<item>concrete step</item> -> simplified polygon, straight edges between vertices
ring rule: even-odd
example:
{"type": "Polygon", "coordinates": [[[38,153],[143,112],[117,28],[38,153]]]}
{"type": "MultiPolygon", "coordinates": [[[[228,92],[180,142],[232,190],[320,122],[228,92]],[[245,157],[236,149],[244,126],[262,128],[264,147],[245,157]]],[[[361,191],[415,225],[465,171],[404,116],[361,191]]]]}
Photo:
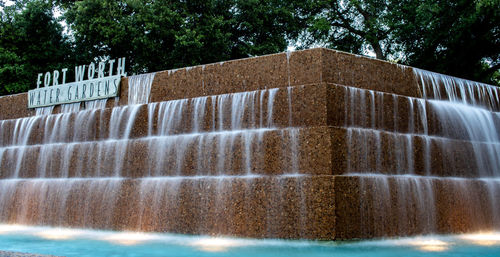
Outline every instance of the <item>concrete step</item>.
{"type": "Polygon", "coordinates": [[[500,162],[497,157],[500,152],[500,143],[491,143],[457,140],[438,137],[433,137],[411,134],[392,133],[369,129],[351,128],[332,128],[333,164],[334,174],[359,173],[397,174],[402,175],[408,174],[437,176],[444,177],[448,176],[467,177],[484,177],[499,176],[500,162]]]}
{"type": "Polygon", "coordinates": [[[1,178],[72,177],[114,177],[183,176],[274,174],[294,173],[301,174],[331,174],[330,131],[326,126],[317,128],[297,129],[292,128],[282,129],[265,129],[201,133],[123,140],[92,141],[83,143],[62,143],[1,148],[0,155],[1,178]]]}
{"type": "Polygon", "coordinates": [[[264,90],[169,101],[144,105],[127,106],[50,115],[0,121],[0,146],[40,144],[44,143],[81,142],[110,139],[131,138],[137,138],[154,135],[168,135],[236,130],[266,128],[303,127],[322,126],[326,125],[326,85],[311,85],[309,86],[264,90]]]}
{"type": "Polygon", "coordinates": [[[335,215],[333,177],[311,176],[254,176],[189,178],[163,177],[139,179],[48,179],[0,180],[0,185],[8,195],[0,195],[0,222],[6,223],[135,231],[148,231],[190,234],[223,235],[263,238],[290,238],[333,239],[335,230],[335,215]]]}
{"type": "Polygon", "coordinates": [[[500,151],[500,144],[494,143],[475,142],[408,134],[392,133],[368,129],[328,127],[308,128],[262,129],[200,133],[194,133],[165,136],[156,136],[131,139],[94,141],[73,143],[62,143],[9,147],[0,148],[0,165],[2,178],[21,177],[27,178],[40,177],[105,177],[112,176],[135,177],[160,176],[190,176],[300,173],[322,175],[335,174],[364,173],[426,175],[438,176],[479,177],[497,176],[500,162],[496,157],[500,151]]]}
{"type": "MultiPolygon", "coordinates": [[[[210,64],[174,70],[157,72],[151,88],[151,102],[156,102],[223,94],[292,86],[324,83],[333,83],[415,97],[420,95],[412,69],[395,64],[322,48],[276,54],[258,57],[210,64]]],[[[26,93],[16,95],[0,97],[0,120],[33,116],[35,111],[27,108],[27,97],[26,93]]],[[[128,88],[127,79],[123,77],[119,99],[110,101],[110,105],[126,105],[128,101],[128,88]]],[[[54,112],[58,112],[58,106],[54,112]]]]}
{"type": "Polygon", "coordinates": [[[0,195],[1,203],[0,220],[4,223],[61,226],[134,231],[145,231],[236,236],[260,238],[303,238],[331,240],[417,235],[424,233],[459,233],[500,228],[500,221],[497,214],[500,194],[500,181],[494,180],[375,175],[357,176],[283,176],[221,176],[199,177],[157,177],[138,179],[104,178],[74,179],[32,179],[0,180],[0,184],[6,194],[0,195]]]}
{"type": "Polygon", "coordinates": [[[478,231],[490,231],[500,228],[500,217],[498,213],[500,209],[500,179],[474,179],[407,176],[385,176],[368,174],[363,176],[335,176],[335,208],[342,211],[336,212],[336,224],[337,238],[342,239],[404,236],[424,234],[437,234],[464,233],[478,231]]]}
{"type": "Polygon", "coordinates": [[[0,121],[0,146],[65,142],[82,142],[115,138],[122,138],[129,127],[128,138],[138,138],[150,135],[178,134],[264,128],[304,127],[327,126],[368,128],[389,132],[429,135],[454,139],[491,141],[487,133],[499,134],[500,114],[480,108],[466,108],[460,104],[437,101],[432,101],[331,84],[323,84],[283,88],[169,101],[142,105],[110,108],[27,118],[0,121]],[[462,119],[466,114],[484,135],[472,134],[475,138],[471,138],[470,129],[471,122],[462,119]],[[29,133],[28,137],[22,136],[29,133]]]}

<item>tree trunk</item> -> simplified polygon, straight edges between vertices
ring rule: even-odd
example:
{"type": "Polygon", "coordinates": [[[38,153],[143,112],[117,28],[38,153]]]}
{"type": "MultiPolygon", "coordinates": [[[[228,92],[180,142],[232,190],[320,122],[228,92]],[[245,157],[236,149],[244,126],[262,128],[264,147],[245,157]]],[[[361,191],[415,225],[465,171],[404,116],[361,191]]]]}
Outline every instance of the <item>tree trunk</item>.
{"type": "Polygon", "coordinates": [[[375,41],[377,42],[371,43],[371,45],[376,55],[377,60],[378,59],[385,60],[386,58],[380,45],[380,41],[375,41]]]}

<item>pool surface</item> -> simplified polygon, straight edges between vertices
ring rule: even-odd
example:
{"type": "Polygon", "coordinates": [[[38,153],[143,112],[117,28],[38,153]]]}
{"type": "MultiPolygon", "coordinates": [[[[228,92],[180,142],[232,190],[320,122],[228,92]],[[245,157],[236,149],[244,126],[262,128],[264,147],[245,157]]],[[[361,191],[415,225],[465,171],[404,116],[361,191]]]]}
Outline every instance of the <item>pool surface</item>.
{"type": "Polygon", "coordinates": [[[500,232],[493,232],[477,234],[450,235],[440,236],[424,236],[393,239],[343,242],[328,242],[308,241],[244,239],[224,237],[190,236],[171,234],[119,232],[42,227],[34,227],[15,225],[0,225],[0,250],[66,256],[193,256],[319,256],[455,256],[500,256],[500,232]]]}

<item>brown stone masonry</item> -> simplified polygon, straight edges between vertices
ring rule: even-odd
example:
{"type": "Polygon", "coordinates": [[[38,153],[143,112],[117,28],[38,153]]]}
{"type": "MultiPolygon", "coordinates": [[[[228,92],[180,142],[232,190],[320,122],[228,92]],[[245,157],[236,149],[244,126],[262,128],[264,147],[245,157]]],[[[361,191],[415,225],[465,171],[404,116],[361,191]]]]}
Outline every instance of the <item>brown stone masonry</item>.
{"type": "Polygon", "coordinates": [[[500,108],[494,97],[481,99],[481,104],[459,108],[473,108],[478,122],[490,127],[487,136],[474,138],[469,121],[465,121],[453,102],[436,101],[450,98],[445,89],[478,98],[483,91],[493,96],[500,94],[499,89],[490,87],[466,91],[462,82],[448,85],[438,81],[435,92],[428,88],[424,99],[422,82],[417,75],[417,69],[327,49],[320,48],[156,72],[148,104],[128,105],[129,78],[122,78],[120,98],[107,100],[106,108],[62,114],[60,105],[55,107],[52,114],[36,116],[35,110],[27,109],[26,93],[0,97],[0,223],[195,234],[222,235],[262,238],[299,238],[325,240],[338,240],[436,233],[459,233],[500,228],[500,181],[497,177],[499,143],[497,138],[500,119],[493,113],[500,108]]]}

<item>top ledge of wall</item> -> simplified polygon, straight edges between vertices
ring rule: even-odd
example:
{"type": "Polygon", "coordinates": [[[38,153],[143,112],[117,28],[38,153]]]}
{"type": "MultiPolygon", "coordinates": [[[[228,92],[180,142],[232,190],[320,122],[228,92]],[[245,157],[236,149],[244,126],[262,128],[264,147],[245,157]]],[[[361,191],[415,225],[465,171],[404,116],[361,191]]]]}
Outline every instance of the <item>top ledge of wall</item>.
{"type": "MultiPolygon", "coordinates": [[[[418,84],[413,73],[413,68],[406,66],[372,58],[325,48],[315,48],[305,50],[286,52],[226,61],[156,72],[151,91],[151,102],[155,102],[196,97],[292,86],[322,83],[332,83],[406,96],[417,97],[421,95],[418,84]]],[[[27,93],[18,94],[0,97],[0,120],[11,119],[35,115],[34,110],[27,108],[27,93]]],[[[128,98],[128,80],[124,77],[118,105],[126,105],[128,98]]]]}

